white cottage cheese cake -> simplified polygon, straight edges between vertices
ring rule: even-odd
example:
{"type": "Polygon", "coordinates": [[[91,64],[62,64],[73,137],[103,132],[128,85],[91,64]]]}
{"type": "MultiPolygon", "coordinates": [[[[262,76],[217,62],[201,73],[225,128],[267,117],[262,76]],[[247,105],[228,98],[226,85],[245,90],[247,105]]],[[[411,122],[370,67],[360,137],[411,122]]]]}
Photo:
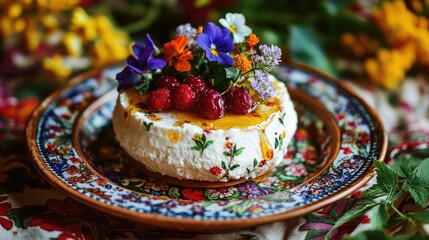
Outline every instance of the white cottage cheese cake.
{"type": "Polygon", "coordinates": [[[162,49],[157,48],[147,33],[144,44],[137,42],[132,46],[133,54],[128,57],[126,67],[116,75],[119,94],[113,116],[113,127],[118,141],[125,151],[152,173],[172,178],[174,183],[177,179],[208,183],[231,183],[257,177],[268,172],[281,161],[287,150],[288,145],[297,127],[297,115],[285,85],[274,78],[269,72],[281,61],[281,50],[276,46],[258,45],[259,39],[245,23],[244,15],[228,13],[225,18],[219,20],[222,28],[210,22],[197,30],[188,24],[177,27],[177,38],[164,44],[162,49]]]}
{"type": "MultiPolygon", "coordinates": [[[[297,127],[297,115],[284,83],[275,82],[276,95],[257,107],[254,111],[244,115],[228,114],[216,120],[204,119],[192,112],[171,111],[155,112],[144,108],[147,98],[140,95],[133,89],[120,93],[113,115],[113,124],[116,137],[122,147],[136,160],[140,162],[150,171],[180,179],[207,181],[227,181],[240,178],[249,179],[261,175],[281,161],[286,152],[289,143],[297,127]]],[[[270,77],[273,81],[277,81],[274,77],[270,77]]]]}

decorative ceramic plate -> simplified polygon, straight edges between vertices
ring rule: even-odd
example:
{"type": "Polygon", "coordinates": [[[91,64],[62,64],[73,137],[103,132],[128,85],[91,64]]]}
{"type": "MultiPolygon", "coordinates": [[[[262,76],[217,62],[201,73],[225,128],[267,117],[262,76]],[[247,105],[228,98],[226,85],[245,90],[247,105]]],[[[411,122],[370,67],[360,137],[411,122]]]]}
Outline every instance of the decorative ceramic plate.
{"type": "Polygon", "coordinates": [[[37,169],[51,184],[62,190],[82,203],[117,216],[169,229],[203,232],[225,231],[254,226],[298,216],[313,211],[353,193],[373,176],[372,162],[376,159],[382,162],[386,149],[386,137],[381,121],[365,102],[339,82],[321,73],[296,64],[287,64],[277,68],[274,75],[286,83],[299,114],[299,124],[298,129],[283,161],[270,173],[253,180],[222,188],[184,187],[149,177],[136,166],[115,140],[111,124],[111,118],[116,96],[116,82],[113,78],[120,68],[114,67],[85,74],[70,81],[52,94],[35,110],[27,128],[28,146],[37,169]]]}

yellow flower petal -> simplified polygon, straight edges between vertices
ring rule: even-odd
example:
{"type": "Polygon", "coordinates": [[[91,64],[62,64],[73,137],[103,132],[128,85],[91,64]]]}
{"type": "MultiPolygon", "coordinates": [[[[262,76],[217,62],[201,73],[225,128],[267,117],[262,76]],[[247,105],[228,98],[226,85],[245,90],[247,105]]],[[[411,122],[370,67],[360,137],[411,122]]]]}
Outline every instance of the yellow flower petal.
{"type": "Polygon", "coordinates": [[[71,56],[78,57],[76,56],[81,56],[82,52],[82,43],[80,37],[76,34],[72,32],[69,32],[63,35],[62,43],[64,46],[67,53],[71,56]]]}
{"type": "Polygon", "coordinates": [[[48,78],[54,81],[58,82],[63,81],[69,77],[71,73],[71,69],[64,65],[62,58],[60,55],[56,55],[50,58],[46,58],[43,62],[43,67],[48,78]]]}
{"type": "Polygon", "coordinates": [[[8,12],[8,16],[12,18],[16,18],[20,16],[22,14],[22,10],[23,10],[21,5],[19,3],[15,3],[10,6],[9,7],[8,12]]]}
{"type": "Polygon", "coordinates": [[[27,50],[31,52],[36,50],[38,47],[41,41],[41,36],[37,28],[37,23],[35,18],[29,17],[26,22],[26,26],[24,32],[24,36],[23,34],[22,39],[27,49],[27,50]]]}

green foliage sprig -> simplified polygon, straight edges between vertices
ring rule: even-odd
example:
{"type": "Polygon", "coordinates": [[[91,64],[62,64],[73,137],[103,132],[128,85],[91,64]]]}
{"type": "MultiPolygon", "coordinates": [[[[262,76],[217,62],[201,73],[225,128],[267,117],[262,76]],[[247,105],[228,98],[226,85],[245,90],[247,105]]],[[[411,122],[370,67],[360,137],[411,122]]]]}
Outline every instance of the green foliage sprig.
{"type": "Polygon", "coordinates": [[[406,155],[399,159],[389,168],[384,162],[374,161],[377,176],[375,185],[363,191],[363,195],[357,203],[356,207],[345,213],[335,224],[325,237],[325,239],[329,239],[333,230],[344,224],[359,218],[367,212],[371,212],[372,217],[370,229],[355,236],[349,239],[369,239],[377,235],[377,240],[386,239],[428,239],[429,235],[423,230],[423,224],[429,224],[428,198],[429,194],[429,158],[422,159],[406,155]],[[412,211],[406,212],[399,207],[404,200],[408,200],[412,201],[414,205],[412,211]],[[387,228],[397,229],[389,235],[383,230],[387,228]]]}

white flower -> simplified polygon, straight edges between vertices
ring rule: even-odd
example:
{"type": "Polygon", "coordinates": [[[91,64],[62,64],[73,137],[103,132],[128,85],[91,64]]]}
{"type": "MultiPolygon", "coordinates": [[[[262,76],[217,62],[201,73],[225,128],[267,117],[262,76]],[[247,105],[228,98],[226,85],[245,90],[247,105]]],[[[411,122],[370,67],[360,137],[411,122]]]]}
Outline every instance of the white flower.
{"type": "Polygon", "coordinates": [[[190,23],[186,23],[188,24],[179,25],[176,29],[178,36],[182,35],[190,39],[190,40],[187,45],[189,46],[195,43],[195,39],[197,31],[196,29],[192,27],[190,23]]]}
{"type": "Polygon", "coordinates": [[[234,43],[240,43],[244,41],[244,38],[248,36],[252,31],[249,27],[245,25],[245,18],[243,14],[235,13],[227,13],[225,17],[220,19],[219,22],[221,25],[227,28],[231,31],[233,35],[234,43]]]}

